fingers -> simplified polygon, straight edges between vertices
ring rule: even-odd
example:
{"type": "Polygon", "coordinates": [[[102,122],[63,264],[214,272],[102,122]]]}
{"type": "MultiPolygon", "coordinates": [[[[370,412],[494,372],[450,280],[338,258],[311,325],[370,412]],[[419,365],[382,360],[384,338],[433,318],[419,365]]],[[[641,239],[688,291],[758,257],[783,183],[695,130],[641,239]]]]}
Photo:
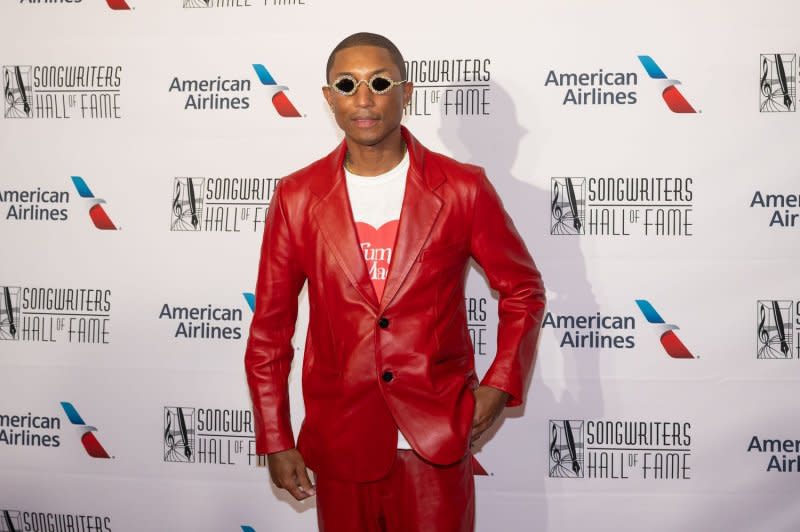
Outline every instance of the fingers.
{"type": "Polygon", "coordinates": [[[277,487],[284,489],[290,493],[296,500],[301,501],[315,494],[315,491],[308,478],[308,477],[304,467],[302,470],[302,476],[305,480],[301,480],[297,473],[293,470],[280,477],[276,483],[277,487]]]}
{"type": "Polygon", "coordinates": [[[306,496],[312,496],[316,494],[315,488],[312,484],[308,475],[307,469],[303,466],[297,469],[297,477],[299,488],[306,496]]]}
{"type": "Polygon", "coordinates": [[[284,452],[269,455],[269,464],[270,474],[275,485],[279,488],[284,489],[290,493],[296,500],[300,501],[316,494],[315,487],[311,484],[306,467],[302,458],[296,450],[292,449],[284,452]]]}

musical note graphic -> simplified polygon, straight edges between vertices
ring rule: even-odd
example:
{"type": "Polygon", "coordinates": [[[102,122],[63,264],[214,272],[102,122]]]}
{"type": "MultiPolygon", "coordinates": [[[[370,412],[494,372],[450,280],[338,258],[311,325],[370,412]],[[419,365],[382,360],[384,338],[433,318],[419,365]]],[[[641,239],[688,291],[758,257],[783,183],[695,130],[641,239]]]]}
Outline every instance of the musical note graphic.
{"type": "Polygon", "coordinates": [[[11,82],[10,73],[7,69],[4,72],[4,92],[6,100],[9,106],[14,104],[14,98],[13,93],[10,86],[11,82]]]}
{"type": "Polygon", "coordinates": [[[11,288],[6,286],[7,287],[3,287],[3,308],[0,308],[0,338],[5,339],[15,339],[17,331],[16,309],[13,303],[11,288]]]}
{"type": "Polygon", "coordinates": [[[7,118],[31,118],[32,116],[30,83],[25,82],[30,76],[31,67],[26,66],[22,67],[18,66],[3,66],[3,87],[6,104],[4,116],[7,118]]]}
{"type": "Polygon", "coordinates": [[[176,185],[175,194],[172,206],[173,214],[179,218],[182,214],[182,207],[179,201],[181,193],[181,182],[176,180],[176,185]]]}
{"type": "Polygon", "coordinates": [[[551,211],[553,218],[557,219],[557,220],[562,218],[562,210],[558,202],[559,196],[559,185],[555,180],[553,183],[553,199],[551,205],[551,211]]]}
{"type": "Polygon", "coordinates": [[[584,207],[585,203],[583,196],[584,178],[552,178],[551,221],[551,234],[558,235],[569,235],[584,234],[584,207]]]}
{"type": "Polygon", "coordinates": [[[552,423],[551,428],[552,439],[550,446],[550,454],[552,462],[560,462],[561,458],[561,453],[556,444],[558,440],[558,429],[556,425],[552,423]]]}
{"type": "Polygon", "coordinates": [[[568,420],[558,421],[550,420],[550,439],[549,452],[550,456],[549,465],[549,476],[556,478],[582,478],[584,475],[582,467],[583,461],[583,421],[572,421],[568,420]]]}
{"type": "Polygon", "coordinates": [[[172,204],[172,215],[171,230],[176,231],[200,231],[202,207],[203,203],[202,196],[198,191],[202,190],[204,178],[175,178],[175,189],[172,204]]]}
{"type": "Polygon", "coordinates": [[[761,54],[761,61],[760,90],[761,96],[760,112],[779,112],[796,111],[795,99],[796,95],[797,58],[796,54],[761,54]]]}
{"type": "Polygon", "coordinates": [[[758,344],[757,359],[790,359],[792,355],[792,348],[793,320],[792,315],[793,301],[769,300],[758,302],[758,318],[757,339],[758,344]]]}
{"type": "Polygon", "coordinates": [[[164,447],[165,451],[164,456],[164,461],[169,462],[194,462],[193,452],[195,439],[192,419],[194,414],[194,409],[190,408],[172,407],[166,407],[165,412],[164,447]],[[177,420],[177,427],[176,427],[172,420],[177,420]]]}
{"type": "Polygon", "coordinates": [[[760,82],[761,90],[762,95],[767,98],[771,98],[772,90],[770,83],[767,82],[767,78],[769,71],[769,64],[765,56],[762,60],[762,74],[760,82]]]}
{"type": "Polygon", "coordinates": [[[763,304],[759,304],[760,309],[759,312],[760,316],[760,320],[758,328],[758,332],[759,338],[763,344],[767,344],[769,341],[769,334],[765,326],[766,318],[766,309],[763,304]]]}

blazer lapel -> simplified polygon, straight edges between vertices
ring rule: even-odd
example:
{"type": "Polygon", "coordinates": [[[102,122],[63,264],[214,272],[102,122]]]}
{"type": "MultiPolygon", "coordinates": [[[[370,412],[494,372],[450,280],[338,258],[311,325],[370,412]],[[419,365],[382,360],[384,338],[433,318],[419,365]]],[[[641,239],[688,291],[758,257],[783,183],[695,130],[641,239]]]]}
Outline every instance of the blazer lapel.
{"type": "Polygon", "coordinates": [[[343,143],[338,149],[328,156],[330,165],[327,169],[331,179],[325,183],[315,192],[322,197],[313,209],[313,214],[326,245],[349,281],[366,301],[377,311],[378,303],[362,254],[353,218],[342,167],[343,158],[346,148],[343,143]],[[326,192],[327,185],[332,185],[326,192]]]}
{"type": "Polygon", "coordinates": [[[389,305],[408,275],[422,248],[427,240],[442,207],[442,201],[433,191],[429,181],[436,185],[436,179],[426,179],[425,164],[425,155],[426,151],[404,127],[403,134],[406,141],[410,158],[410,166],[397,234],[391,264],[380,307],[381,312],[389,305]]]}

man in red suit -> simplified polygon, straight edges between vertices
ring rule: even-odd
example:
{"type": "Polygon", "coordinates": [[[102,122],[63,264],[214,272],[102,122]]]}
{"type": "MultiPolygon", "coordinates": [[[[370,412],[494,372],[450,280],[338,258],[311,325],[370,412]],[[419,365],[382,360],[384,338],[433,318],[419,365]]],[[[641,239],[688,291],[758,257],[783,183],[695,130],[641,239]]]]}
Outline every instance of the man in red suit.
{"type": "Polygon", "coordinates": [[[267,454],[272,481],[299,500],[316,495],[319,528],[325,531],[469,531],[474,529],[474,491],[470,445],[493,424],[504,408],[521,404],[525,377],[532,367],[545,301],[542,280],[525,246],[482,170],[427,150],[401,124],[403,109],[413,95],[399,50],[383,36],[361,32],[345,39],[331,52],[323,94],[346,138],[331,154],[282,179],[272,199],[265,226],[256,293],[256,305],[244,361],[254,408],[257,453],[267,454]],[[465,283],[470,257],[480,265],[499,296],[498,344],[495,358],[480,384],[476,375],[464,300],[465,283]],[[296,443],[290,421],[287,381],[294,352],[292,345],[299,293],[307,282],[310,313],[302,370],[302,383],[306,414],[296,443]],[[311,483],[306,468],[314,470],[316,486],[311,483]]]}

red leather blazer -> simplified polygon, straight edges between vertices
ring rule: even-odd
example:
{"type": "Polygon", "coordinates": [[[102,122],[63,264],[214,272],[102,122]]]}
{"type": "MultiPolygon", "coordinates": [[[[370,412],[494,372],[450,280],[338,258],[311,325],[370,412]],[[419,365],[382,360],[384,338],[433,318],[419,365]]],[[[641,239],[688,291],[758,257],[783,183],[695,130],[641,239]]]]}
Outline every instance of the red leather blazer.
{"type": "Polygon", "coordinates": [[[456,462],[467,454],[474,407],[473,389],[478,387],[464,301],[465,281],[470,257],[476,260],[499,295],[498,353],[481,383],[509,392],[509,406],[520,405],[524,379],[533,362],[545,301],[541,276],[491,184],[479,167],[463,164],[426,149],[403,127],[410,158],[410,166],[395,247],[382,301],[377,301],[361,251],[349,203],[342,165],[346,150],[344,142],[328,156],[281,180],[272,200],[265,225],[256,290],[256,304],[244,361],[253,404],[257,453],[275,453],[295,446],[290,419],[287,381],[293,356],[292,338],[295,326],[299,292],[307,281],[310,312],[302,372],[302,385],[306,414],[296,443],[310,469],[342,480],[367,481],[382,477],[394,462],[398,426],[416,451],[430,462],[443,465],[456,462]]]}

